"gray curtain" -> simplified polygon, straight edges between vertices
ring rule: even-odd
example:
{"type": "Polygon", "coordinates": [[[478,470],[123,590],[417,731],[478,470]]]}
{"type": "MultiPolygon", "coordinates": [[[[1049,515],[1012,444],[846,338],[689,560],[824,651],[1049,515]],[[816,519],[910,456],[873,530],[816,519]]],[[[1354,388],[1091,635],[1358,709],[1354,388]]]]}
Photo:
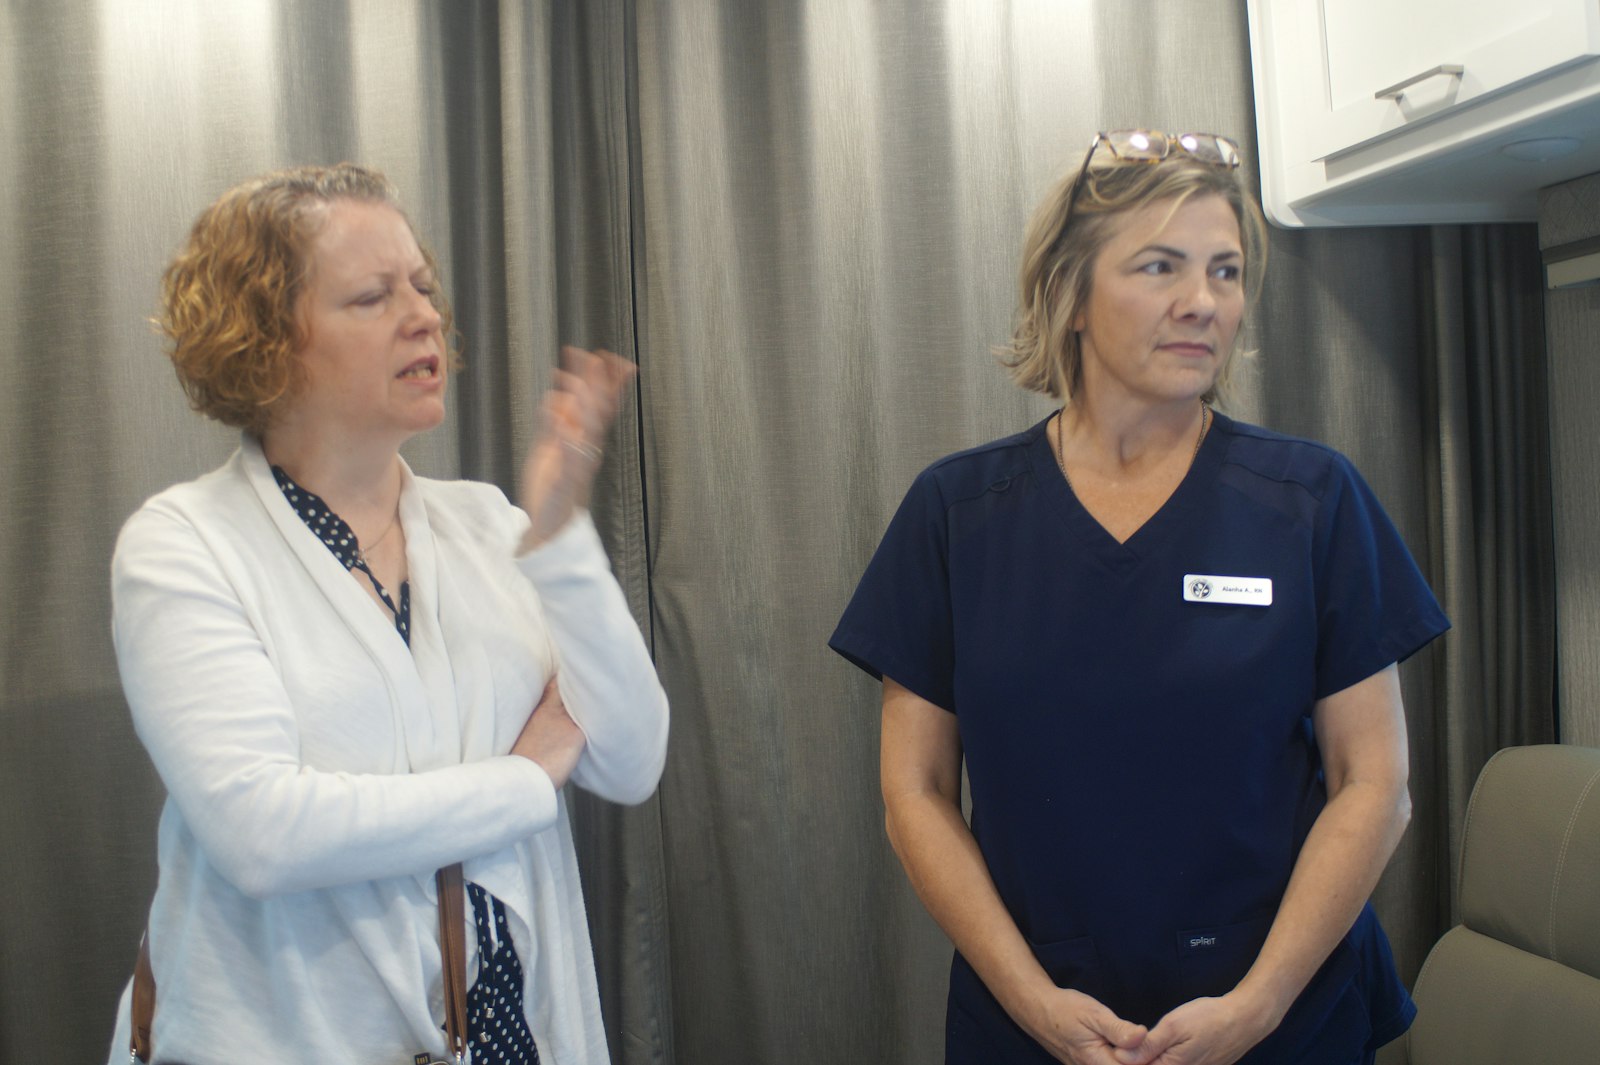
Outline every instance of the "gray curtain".
{"type": "MultiPolygon", "coordinates": [[[[0,363],[14,387],[0,391],[0,719],[7,736],[0,786],[0,848],[12,872],[0,918],[0,1061],[43,1059],[80,1062],[101,1056],[154,880],[153,831],[162,791],[128,725],[108,642],[107,560],[117,528],[143,497],[220,463],[235,438],[189,414],[147,326],[160,269],[197,210],[232,182],[280,164],[353,158],[387,170],[443,260],[471,368],[455,382],[452,422],[407,453],[420,470],[511,484],[558,343],[610,346],[640,361],[639,387],[618,425],[595,499],[599,524],[673,700],[673,741],[659,797],[636,809],[578,800],[577,825],[613,1057],[619,1062],[937,1061],[949,947],[913,898],[884,838],[877,789],[877,690],[823,644],[910,477],[938,455],[1022,428],[1048,408],[1012,387],[987,350],[1007,335],[1021,228],[1031,204],[1101,128],[1140,125],[1237,133],[1253,158],[1248,46],[1237,0],[1166,4],[1156,25],[1142,4],[972,0],[645,0],[313,3],[305,0],[0,1],[0,296],[0,363]]],[[[1405,667],[1417,817],[1378,897],[1408,976],[1451,917],[1450,882],[1466,790],[1492,749],[1552,735],[1549,510],[1536,244],[1530,227],[1275,233],[1266,291],[1245,339],[1256,350],[1239,415],[1346,450],[1375,485],[1446,604],[1457,630],[1405,667]]]]}
{"type": "Polygon", "coordinates": [[[1435,567],[1459,630],[1436,657],[1431,679],[1438,697],[1432,715],[1415,717],[1412,730],[1428,740],[1430,820],[1419,824],[1409,847],[1423,869],[1439,870],[1434,909],[1426,909],[1420,876],[1411,893],[1418,928],[1427,928],[1429,916],[1457,920],[1452,880],[1462,836],[1464,813],[1477,772],[1494,752],[1505,746],[1555,742],[1559,739],[1556,689],[1555,554],[1542,265],[1535,227],[1436,227],[1417,235],[1419,304],[1425,308],[1423,383],[1429,538],[1435,567]]]}
{"type": "Polygon", "coordinates": [[[1257,421],[1330,443],[1350,456],[1377,490],[1452,619],[1453,630],[1401,668],[1411,742],[1413,822],[1375,895],[1404,976],[1410,981],[1436,937],[1455,921],[1453,882],[1466,803],[1481,766],[1501,746],[1554,741],[1554,584],[1545,367],[1537,233],[1532,225],[1275,232],[1268,283],[1256,321],[1261,353],[1253,367],[1257,421]]]}

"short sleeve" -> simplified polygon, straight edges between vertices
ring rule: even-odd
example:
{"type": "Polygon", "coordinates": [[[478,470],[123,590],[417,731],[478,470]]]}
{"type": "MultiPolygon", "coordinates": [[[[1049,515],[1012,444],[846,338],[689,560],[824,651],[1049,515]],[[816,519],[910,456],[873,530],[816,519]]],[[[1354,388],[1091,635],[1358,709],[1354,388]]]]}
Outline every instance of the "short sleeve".
{"type": "Polygon", "coordinates": [[[1331,468],[1329,484],[1319,509],[1315,546],[1318,629],[1315,696],[1319,699],[1338,692],[1408,657],[1451,626],[1398,532],[1367,484],[1348,461],[1339,455],[1331,468]]]}
{"type": "Polygon", "coordinates": [[[953,645],[946,509],[932,471],[925,471],[913,484],[886,531],[828,644],[832,649],[879,680],[887,676],[920,697],[946,710],[955,711],[953,645]]]}

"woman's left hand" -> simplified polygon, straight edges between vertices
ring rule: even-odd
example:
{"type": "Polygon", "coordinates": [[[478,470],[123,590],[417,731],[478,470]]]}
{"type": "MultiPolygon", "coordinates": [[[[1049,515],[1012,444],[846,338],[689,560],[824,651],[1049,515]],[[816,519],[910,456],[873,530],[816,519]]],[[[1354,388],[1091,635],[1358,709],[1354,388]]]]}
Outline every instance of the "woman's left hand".
{"type": "Polygon", "coordinates": [[[617,411],[622,391],[636,371],[632,362],[604,350],[589,351],[569,346],[562,349],[562,368],[557,370],[553,387],[544,397],[538,431],[522,467],[519,502],[532,524],[520,548],[525,553],[555,536],[578,508],[587,505],[590,488],[601,457],[605,435],[617,411]]]}
{"type": "Polygon", "coordinates": [[[1236,994],[1221,997],[1196,999],[1175,1008],[1160,1020],[1135,1050],[1116,1050],[1115,1056],[1122,1065],[1233,1065],[1272,1030],[1254,1010],[1247,1008],[1236,994]]]}

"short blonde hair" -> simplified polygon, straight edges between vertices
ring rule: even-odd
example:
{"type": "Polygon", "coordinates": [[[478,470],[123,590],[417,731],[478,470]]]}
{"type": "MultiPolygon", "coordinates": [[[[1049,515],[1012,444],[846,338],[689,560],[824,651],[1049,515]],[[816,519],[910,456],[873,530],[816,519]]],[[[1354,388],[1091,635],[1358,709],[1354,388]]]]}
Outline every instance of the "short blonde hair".
{"type": "MultiPolygon", "coordinates": [[[[1034,213],[1026,231],[1019,279],[1020,301],[1012,338],[996,352],[1019,385],[1067,404],[1081,383],[1082,359],[1079,336],[1072,326],[1088,303],[1095,261],[1123,216],[1158,202],[1170,202],[1174,212],[1193,196],[1221,195],[1232,209],[1239,223],[1244,261],[1244,278],[1250,305],[1258,298],[1267,254],[1266,223],[1256,202],[1241,181],[1238,168],[1219,166],[1179,152],[1153,164],[1123,164],[1094,167],[1083,173],[1083,189],[1078,189],[1078,169],[1055,184],[1034,213]]],[[[1230,397],[1229,383],[1234,360],[1230,350],[1205,401],[1226,408],[1230,397]]]]}
{"type": "MultiPolygon", "coordinates": [[[[406,218],[393,185],[380,172],[345,163],[330,167],[307,166],[271,173],[230,188],[201,214],[163,275],[161,311],[153,323],[169,340],[169,355],[193,409],[225,424],[260,435],[305,385],[300,355],[307,340],[299,304],[309,268],[311,247],[333,201],[348,200],[390,206],[406,218]]],[[[433,253],[417,240],[434,280],[432,301],[440,313],[450,364],[460,365],[451,312],[433,253]]]]}

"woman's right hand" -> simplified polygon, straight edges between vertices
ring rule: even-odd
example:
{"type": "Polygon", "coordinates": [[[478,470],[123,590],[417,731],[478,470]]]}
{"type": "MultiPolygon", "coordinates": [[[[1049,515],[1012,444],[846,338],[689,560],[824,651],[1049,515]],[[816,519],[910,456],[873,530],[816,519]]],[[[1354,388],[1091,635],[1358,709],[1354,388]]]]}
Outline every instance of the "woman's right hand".
{"type": "Polygon", "coordinates": [[[1052,987],[1017,1019],[1031,1036],[1060,1061],[1072,1065],[1122,1065],[1114,1051],[1135,1051],[1148,1035],[1146,1027],[1122,1019],[1096,999],[1075,990],[1052,987]]]}
{"type": "Polygon", "coordinates": [[[545,770],[558,791],[570,777],[587,742],[585,734],[568,713],[560,693],[556,677],[552,675],[539,701],[529,716],[510,752],[529,759],[545,770]]]}

